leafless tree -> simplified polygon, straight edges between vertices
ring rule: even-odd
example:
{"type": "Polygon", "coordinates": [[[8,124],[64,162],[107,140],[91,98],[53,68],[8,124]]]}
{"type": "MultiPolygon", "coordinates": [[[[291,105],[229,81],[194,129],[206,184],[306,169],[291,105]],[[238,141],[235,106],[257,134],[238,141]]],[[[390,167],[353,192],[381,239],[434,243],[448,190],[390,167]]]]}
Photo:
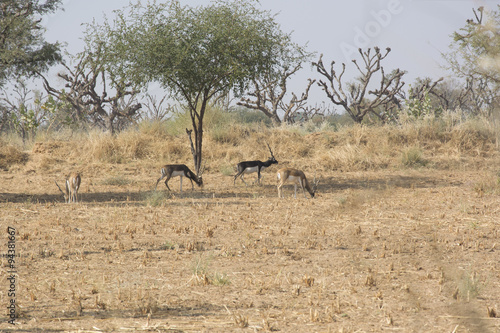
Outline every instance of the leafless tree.
{"type": "Polygon", "coordinates": [[[45,90],[51,95],[61,100],[64,100],[71,104],[75,111],[76,121],[82,121],[85,117],[89,117],[94,123],[103,127],[114,135],[117,120],[125,118],[129,119],[133,118],[138,110],[142,107],[140,103],[134,103],[134,98],[139,92],[139,90],[134,89],[131,84],[122,80],[115,80],[111,79],[111,86],[115,96],[108,96],[107,75],[101,52],[93,53],[85,51],[79,55],[77,64],[72,68],[63,63],[67,72],[58,74],[58,76],[65,81],[65,89],[57,89],[52,87],[48,81],[42,74],[38,73],[43,80],[45,90]],[[96,91],[102,87],[102,94],[96,91]]]}
{"type": "Polygon", "coordinates": [[[343,78],[346,68],[345,62],[342,65],[342,69],[339,73],[334,69],[335,61],[332,61],[329,69],[325,68],[321,55],[317,63],[313,63],[317,70],[326,80],[321,80],[317,83],[325,92],[328,97],[334,104],[342,106],[352,119],[357,123],[361,123],[363,119],[369,112],[379,117],[383,122],[385,119],[385,112],[377,112],[377,110],[392,107],[397,101],[396,97],[404,85],[404,83],[401,79],[405,72],[397,69],[386,75],[381,63],[392,50],[388,47],[383,55],[379,48],[375,46],[373,54],[370,48],[366,51],[358,50],[362,60],[361,67],[356,60],[352,60],[360,75],[356,81],[349,83],[344,83],[343,78]],[[381,80],[377,87],[373,81],[374,75],[380,71],[381,80]],[[370,87],[376,87],[371,90],[370,87]]]}
{"type": "Polygon", "coordinates": [[[236,104],[252,109],[261,111],[272,120],[273,124],[289,123],[293,123],[298,114],[305,111],[310,88],[315,81],[310,79],[304,92],[298,97],[294,92],[289,102],[285,102],[285,98],[287,93],[287,80],[295,73],[302,68],[302,64],[298,64],[292,68],[285,68],[278,74],[269,74],[259,80],[253,80],[253,90],[247,95],[250,97],[244,97],[236,104]],[[284,113],[281,119],[279,112],[284,113]]]}
{"type": "Polygon", "coordinates": [[[467,113],[475,115],[479,114],[484,111],[488,112],[495,105],[495,101],[498,97],[491,85],[488,84],[488,80],[480,77],[476,79],[469,77],[465,77],[465,84],[455,80],[445,80],[441,78],[435,81],[430,78],[418,79],[409,91],[408,96],[402,91],[400,95],[402,99],[410,99],[422,101],[429,95],[432,104],[435,109],[450,110],[460,110],[467,113]]]}
{"type": "Polygon", "coordinates": [[[475,78],[470,77],[466,79],[465,91],[468,93],[468,98],[470,110],[473,114],[480,114],[482,113],[491,116],[495,110],[498,110],[500,106],[500,98],[498,85],[493,84],[488,78],[482,77],[475,78]]]}
{"type": "Polygon", "coordinates": [[[462,80],[463,92],[463,102],[462,110],[475,114],[486,114],[491,115],[500,109],[500,66],[498,60],[500,53],[500,36],[498,32],[500,28],[500,12],[487,10],[483,6],[473,10],[474,18],[466,20],[466,25],[452,34],[453,42],[450,46],[450,52],[442,54],[448,64],[448,68],[452,70],[456,76],[462,80]]]}
{"type": "Polygon", "coordinates": [[[417,80],[417,84],[410,89],[408,98],[411,99],[415,99],[422,100],[426,97],[424,96],[434,92],[438,98],[438,94],[435,90],[436,86],[442,81],[445,79],[442,77],[435,81],[434,81],[430,78],[428,78],[417,80]]]}
{"type": "Polygon", "coordinates": [[[444,110],[453,110],[460,109],[466,111],[470,109],[470,97],[472,86],[470,83],[470,80],[466,80],[467,82],[463,88],[457,81],[447,81],[442,82],[430,91],[431,94],[439,98],[440,104],[444,110]]]}
{"type": "Polygon", "coordinates": [[[145,114],[146,118],[152,120],[157,121],[161,121],[166,119],[169,114],[173,111],[173,107],[169,104],[163,105],[166,101],[167,95],[164,95],[159,101],[156,96],[155,96],[148,93],[145,95],[146,101],[144,104],[146,110],[145,114]]]}
{"type": "Polygon", "coordinates": [[[284,113],[283,118],[283,122],[288,123],[294,123],[297,121],[307,121],[315,115],[319,115],[321,112],[321,108],[316,106],[311,106],[307,104],[308,95],[309,91],[315,80],[308,79],[308,84],[304,93],[302,93],[300,98],[297,97],[295,93],[292,93],[292,98],[288,103],[283,100],[280,101],[280,108],[284,113]]]}
{"type": "Polygon", "coordinates": [[[410,92],[408,98],[422,101],[425,95],[430,95],[433,105],[436,109],[440,108],[443,110],[453,110],[460,109],[467,112],[475,112],[470,108],[474,105],[481,105],[481,103],[472,102],[472,99],[475,94],[471,80],[466,80],[465,86],[463,88],[457,81],[444,81],[444,77],[434,81],[428,77],[424,79],[419,79],[410,92]]]}

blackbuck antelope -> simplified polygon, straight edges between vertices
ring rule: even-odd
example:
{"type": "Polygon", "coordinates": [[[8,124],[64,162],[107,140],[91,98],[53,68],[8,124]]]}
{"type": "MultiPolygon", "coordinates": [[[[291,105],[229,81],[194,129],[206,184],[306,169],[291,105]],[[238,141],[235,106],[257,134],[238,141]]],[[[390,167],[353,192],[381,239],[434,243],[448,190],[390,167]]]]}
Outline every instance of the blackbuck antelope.
{"type": "Polygon", "coordinates": [[[278,191],[278,195],[280,198],[284,198],[282,187],[287,181],[293,182],[295,191],[295,199],[297,196],[297,184],[301,184],[300,185],[303,191],[304,197],[307,198],[305,192],[305,188],[309,193],[313,199],[317,188],[319,180],[317,182],[315,177],[314,179],[312,188],[305,175],[302,171],[296,169],[288,168],[283,168],[277,171],[278,186],[277,184],[278,191]]]}
{"type": "Polygon", "coordinates": [[[166,165],[161,168],[161,177],[157,181],[155,188],[155,192],[159,182],[166,177],[165,184],[169,191],[171,191],[168,185],[168,181],[173,177],[180,176],[180,191],[182,194],[182,178],[184,177],[188,178],[191,182],[192,190],[194,190],[193,180],[200,188],[203,184],[203,181],[201,175],[204,172],[202,171],[199,177],[194,174],[186,165],[182,164],[173,164],[171,165],[166,165]]]}
{"type": "Polygon", "coordinates": [[[244,161],[237,164],[237,173],[234,177],[233,186],[238,176],[247,186],[247,184],[243,178],[244,174],[252,173],[257,172],[258,174],[258,178],[257,180],[260,185],[261,173],[265,168],[269,167],[273,164],[278,164],[278,162],[275,158],[271,149],[267,143],[271,156],[267,161],[263,162],[258,160],[254,161],[244,161]]]}
{"type": "Polygon", "coordinates": [[[63,191],[57,183],[58,182],[55,182],[60,191],[63,195],[66,203],[77,202],[78,202],[77,198],[77,194],[80,186],[81,181],[81,177],[79,173],[73,172],[66,177],[65,186],[65,190],[63,191]]]}

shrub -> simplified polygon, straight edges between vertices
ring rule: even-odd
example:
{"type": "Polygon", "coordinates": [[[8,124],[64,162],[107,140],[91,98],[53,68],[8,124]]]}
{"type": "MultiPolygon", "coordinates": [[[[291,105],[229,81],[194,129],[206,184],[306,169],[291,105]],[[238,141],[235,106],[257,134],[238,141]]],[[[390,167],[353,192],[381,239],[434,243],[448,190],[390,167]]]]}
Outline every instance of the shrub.
{"type": "Polygon", "coordinates": [[[154,207],[162,206],[169,197],[170,195],[165,193],[164,191],[152,191],[145,195],[145,196],[144,200],[146,205],[148,205],[154,207]]]}
{"type": "Polygon", "coordinates": [[[406,167],[415,167],[424,166],[428,163],[427,162],[423,157],[423,153],[421,149],[417,147],[410,147],[402,152],[401,159],[401,164],[406,167]]]}
{"type": "Polygon", "coordinates": [[[4,170],[8,170],[11,165],[18,164],[25,164],[28,160],[28,155],[17,148],[11,145],[4,145],[0,140],[0,169],[4,170]]]}

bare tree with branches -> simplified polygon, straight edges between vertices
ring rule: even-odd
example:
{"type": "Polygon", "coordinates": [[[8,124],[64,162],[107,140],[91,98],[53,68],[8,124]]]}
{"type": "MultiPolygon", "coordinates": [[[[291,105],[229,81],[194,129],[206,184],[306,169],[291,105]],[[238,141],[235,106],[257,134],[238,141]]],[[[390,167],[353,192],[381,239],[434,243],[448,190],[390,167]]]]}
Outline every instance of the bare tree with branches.
{"type": "Polygon", "coordinates": [[[486,79],[480,77],[476,79],[472,77],[465,77],[465,83],[455,81],[451,81],[440,78],[434,81],[430,78],[418,79],[416,81],[409,90],[407,95],[403,92],[400,93],[400,98],[406,100],[410,100],[423,102],[426,98],[430,98],[432,105],[436,110],[460,110],[467,113],[475,115],[479,114],[484,110],[489,110],[490,106],[495,104],[495,100],[498,96],[495,91],[486,79]]]}
{"type": "Polygon", "coordinates": [[[323,103],[316,103],[313,107],[313,105],[306,104],[302,105],[293,113],[294,115],[290,122],[306,122],[311,120],[314,118],[324,120],[326,116],[331,115],[334,113],[326,103],[322,102],[323,103]]]}
{"type": "Polygon", "coordinates": [[[464,92],[462,98],[464,102],[462,109],[473,114],[484,114],[491,115],[498,112],[500,104],[500,67],[498,59],[500,58],[500,36],[498,32],[500,28],[500,5],[496,11],[483,8],[473,9],[474,18],[466,20],[465,26],[452,34],[453,41],[450,47],[450,52],[443,54],[448,66],[462,82],[464,92]]]}
{"type": "Polygon", "coordinates": [[[167,119],[169,115],[174,111],[174,107],[168,103],[164,104],[167,98],[167,95],[165,95],[158,100],[156,96],[146,93],[145,97],[146,101],[144,104],[146,110],[144,114],[145,118],[150,120],[157,121],[162,121],[167,119]]]}
{"type": "Polygon", "coordinates": [[[111,87],[114,92],[114,96],[108,96],[108,87],[106,83],[107,75],[103,59],[103,55],[99,52],[93,53],[85,51],[79,55],[77,64],[72,68],[63,63],[67,73],[59,73],[58,76],[66,82],[65,87],[69,90],[53,88],[45,77],[39,73],[37,74],[43,79],[44,87],[47,93],[61,100],[65,100],[71,104],[75,111],[76,121],[81,121],[87,116],[91,118],[94,123],[103,127],[114,135],[117,118],[131,118],[135,116],[137,111],[143,106],[139,103],[134,103],[134,98],[140,91],[133,88],[131,83],[120,80],[115,81],[111,78],[111,87]],[[98,88],[103,88],[102,93],[97,92],[98,88]]]}
{"type": "Polygon", "coordinates": [[[285,102],[285,98],[287,93],[287,80],[295,73],[302,68],[302,64],[298,64],[293,68],[284,68],[278,75],[274,74],[268,74],[259,80],[253,80],[253,90],[247,95],[250,97],[243,97],[237,104],[248,108],[261,111],[272,120],[273,124],[290,123],[295,122],[296,117],[299,113],[304,112],[312,113],[312,110],[305,105],[308,98],[309,91],[315,80],[310,79],[305,91],[298,97],[294,92],[289,102],[285,102]],[[284,113],[281,119],[279,112],[284,113]]]}
{"type": "Polygon", "coordinates": [[[471,94],[472,84],[471,79],[466,79],[465,87],[462,88],[460,83],[453,81],[443,81],[429,92],[435,96],[439,99],[440,104],[444,110],[453,110],[460,109],[464,111],[470,111],[472,105],[469,103],[471,94]]]}
{"type": "Polygon", "coordinates": [[[392,50],[388,47],[383,55],[379,48],[375,46],[373,54],[370,48],[366,51],[358,50],[364,63],[360,66],[356,60],[352,60],[360,74],[359,78],[354,82],[344,84],[342,79],[346,69],[345,63],[342,64],[342,70],[338,73],[334,68],[335,61],[332,61],[329,69],[326,69],[323,63],[322,54],[317,62],[313,63],[317,70],[326,80],[321,80],[317,83],[324,90],[328,97],[334,104],[342,106],[352,119],[359,124],[368,113],[372,113],[385,122],[385,112],[376,112],[378,110],[393,106],[396,100],[396,96],[405,84],[401,79],[405,72],[397,69],[386,75],[381,63],[392,50]],[[375,86],[373,82],[374,75],[380,71],[381,78],[379,85],[375,86]],[[371,85],[376,88],[370,89],[371,85]]]}

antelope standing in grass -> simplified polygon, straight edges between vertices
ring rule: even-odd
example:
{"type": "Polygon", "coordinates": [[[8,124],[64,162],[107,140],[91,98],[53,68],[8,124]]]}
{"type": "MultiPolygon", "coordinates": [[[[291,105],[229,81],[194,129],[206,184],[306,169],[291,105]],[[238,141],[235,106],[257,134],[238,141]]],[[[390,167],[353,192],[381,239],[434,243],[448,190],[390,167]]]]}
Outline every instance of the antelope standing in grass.
{"type": "Polygon", "coordinates": [[[203,184],[203,181],[201,175],[199,177],[194,174],[186,165],[182,164],[172,164],[170,165],[166,165],[161,168],[161,177],[157,181],[155,188],[155,192],[159,182],[166,177],[165,184],[169,191],[171,191],[168,185],[168,181],[173,177],[180,176],[180,193],[182,193],[182,178],[184,177],[188,178],[191,182],[192,190],[194,190],[193,180],[200,188],[203,184]]]}
{"type": "Polygon", "coordinates": [[[271,156],[267,161],[263,162],[259,160],[253,161],[245,161],[238,163],[237,168],[237,173],[234,177],[233,185],[235,185],[235,182],[238,177],[244,182],[247,187],[249,185],[245,182],[243,178],[244,174],[252,173],[257,172],[258,174],[258,178],[257,180],[260,185],[261,174],[261,170],[262,171],[273,164],[278,164],[278,162],[275,158],[271,149],[267,143],[266,143],[269,149],[271,156]]]}
{"type": "Polygon", "coordinates": [[[282,187],[287,181],[294,183],[295,195],[295,199],[297,196],[297,183],[301,186],[305,198],[306,198],[305,189],[309,192],[312,198],[314,198],[316,190],[318,185],[318,180],[317,182],[315,178],[312,188],[304,173],[300,170],[295,169],[291,168],[283,168],[277,171],[278,186],[277,184],[278,191],[278,195],[280,198],[284,198],[282,187]]]}
{"type": "Polygon", "coordinates": [[[63,191],[57,183],[58,182],[55,182],[60,191],[63,195],[66,203],[77,202],[78,202],[77,197],[77,196],[81,181],[81,177],[79,173],[75,172],[71,172],[66,178],[65,185],[65,190],[63,191]]]}

